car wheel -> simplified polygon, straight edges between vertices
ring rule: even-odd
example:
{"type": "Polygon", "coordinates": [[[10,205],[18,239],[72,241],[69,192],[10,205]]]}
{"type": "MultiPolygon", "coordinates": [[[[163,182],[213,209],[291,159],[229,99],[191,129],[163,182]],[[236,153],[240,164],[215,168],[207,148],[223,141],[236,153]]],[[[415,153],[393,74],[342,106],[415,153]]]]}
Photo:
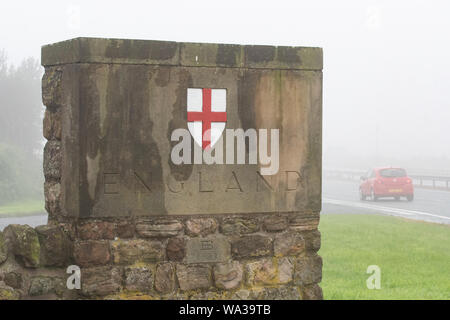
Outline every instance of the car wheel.
{"type": "Polygon", "coordinates": [[[407,200],[409,201],[413,201],[414,197],[414,195],[407,195],[407,200]]]}
{"type": "Polygon", "coordinates": [[[400,199],[400,197],[398,196],[396,196],[394,197],[396,201],[399,201],[400,199]]]}
{"type": "Polygon", "coordinates": [[[360,195],[360,199],[361,201],[365,201],[366,199],[366,197],[363,193],[362,189],[359,190],[360,195]]]}
{"type": "Polygon", "coordinates": [[[371,191],[371,197],[372,201],[378,201],[378,197],[374,194],[373,188],[371,191]]]}

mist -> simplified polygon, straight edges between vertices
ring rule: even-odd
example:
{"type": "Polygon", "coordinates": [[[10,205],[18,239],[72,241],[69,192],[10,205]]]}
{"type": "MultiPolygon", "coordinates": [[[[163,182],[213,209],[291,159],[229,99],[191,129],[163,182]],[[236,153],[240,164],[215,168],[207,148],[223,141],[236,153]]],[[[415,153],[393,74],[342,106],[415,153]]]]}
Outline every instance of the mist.
{"type": "Polygon", "coordinates": [[[217,2],[205,1],[149,2],[73,1],[69,3],[58,1],[8,1],[3,3],[0,18],[0,48],[4,49],[11,64],[18,65],[27,57],[40,58],[40,49],[42,45],[82,36],[244,44],[261,44],[295,46],[320,46],[324,51],[323,138],[323,159],[325,167],[365,168],[374,165],[393,165],[423,169],[450,170],[450,136],[447,132],[450,118],[450,95],[447,87],[450,80],[450,46],[447,40],[450,23],[448,17],[450,6],[449,1],[329,1],[258,1],[253,2],[235,1],[217,2]]]}

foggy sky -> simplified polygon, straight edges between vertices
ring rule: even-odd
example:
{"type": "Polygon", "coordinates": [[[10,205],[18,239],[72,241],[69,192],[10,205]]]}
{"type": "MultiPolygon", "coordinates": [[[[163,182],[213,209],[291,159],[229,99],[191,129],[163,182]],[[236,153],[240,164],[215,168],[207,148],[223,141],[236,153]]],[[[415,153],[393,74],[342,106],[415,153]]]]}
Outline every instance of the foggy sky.
{"type": "Polygon", "coordinates": [[[446,1],[293,1],[154,1],[37,1],[2,1],[0,13],[0,47],[5,49],[10,60],[16,64],[28,56],[40,57],[40,46],[80,36],[204,42],[301,46],[319,46],[324,48],[324,155],[330,159],[337,156],[348,157],[356,156],[373,157],[377,154],[388,159],[405,159],[417,157],[450,157],[450,45],[448,40],[450,28],[450,2],[446,1]]]}

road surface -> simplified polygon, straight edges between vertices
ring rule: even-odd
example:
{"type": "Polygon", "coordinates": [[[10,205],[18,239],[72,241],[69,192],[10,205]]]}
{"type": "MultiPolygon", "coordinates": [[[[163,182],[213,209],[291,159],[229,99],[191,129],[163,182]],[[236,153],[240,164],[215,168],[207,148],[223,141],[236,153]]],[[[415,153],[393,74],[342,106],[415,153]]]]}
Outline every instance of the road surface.
{"type": "Polygon", "coordinates": [[[392,200],[388,198],[375,201],[359,201],[359,181],[324,180],[322,199],[323,204],[322,209],[322,214],[337,214],[341,213],[364,214],[384,214],[404,217],[406,218],[438,223],[450,224],[450,192],[438,190],[415,188],[415,201],[409,202],[405,199],[398,201],[392,200]]]}
{"type": "Polygon", "coordinates": [[[0,218],[0,231],[2,231],[7,225],[12,224],[27,224],[31,226],[31,227],[35,227],[39,225],[42,225],[47,224],[47,215],[36,215],[38,216],[34,216],[14,217],[0,218]]]}

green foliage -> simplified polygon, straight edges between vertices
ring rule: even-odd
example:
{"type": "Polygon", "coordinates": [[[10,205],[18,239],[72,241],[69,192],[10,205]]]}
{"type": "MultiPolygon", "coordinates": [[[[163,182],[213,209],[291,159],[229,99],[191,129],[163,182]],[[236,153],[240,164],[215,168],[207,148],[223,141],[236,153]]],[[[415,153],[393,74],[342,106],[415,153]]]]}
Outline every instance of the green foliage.
{"type": "Polygon", "coordinates": [[[43,198],[35,200],[29,200],[10,203],[4,205],[0,205],[0,218],[7,217],[16,217],[34,215],[46,215],[45,206],[45,202],[43,198]]]}
{"type": "Polygon", "coordinates": [[[22,199],[39,198],[43,198],[43,182],[42,169],[38,160],[30,161],[27,153],[16,147],[0,145],[0,205],[15,201],[22,199]]]}
{"type": "Polygon", "coordinates": [[[40,80],[42,76],[42,70],[37,60],[30,58],[23,61],[18,67],[8,66],[5,55],[0,52],[0,143],[15,146],[20,148],[31,156],[38,150],[42,150],[42,125],[41,116],[43,111],[43,107],[41,101],[41,89],[40,80]]]}
{"type": "Polygon", "coordinates": [[[42,74],[42,69],[36,59],[30,58],[25,60],[17,67],[9,65],[4,51],[0,50],[0,205],[10,202],[26,199],[37,199],[43,195],[42,158],[43,139],[42,134],[42,120],[43,107],[41,101],[41,88],[40,81],[42,74]]]}
{"type": "Polygon", "coordinates": [[[322,234],[322,247],[319,253],[324,261],[322,286],[325,299],[450,299],[450,227],[446,225],[440,225],[420,222],[385,216],[371,215],[337,215],[322,215],[319,227],[322,234]],[[368,265],[378,265],[381,270],[381,289],[367,290],[366,281],[369,276],[366,272],[368,265]]]}

